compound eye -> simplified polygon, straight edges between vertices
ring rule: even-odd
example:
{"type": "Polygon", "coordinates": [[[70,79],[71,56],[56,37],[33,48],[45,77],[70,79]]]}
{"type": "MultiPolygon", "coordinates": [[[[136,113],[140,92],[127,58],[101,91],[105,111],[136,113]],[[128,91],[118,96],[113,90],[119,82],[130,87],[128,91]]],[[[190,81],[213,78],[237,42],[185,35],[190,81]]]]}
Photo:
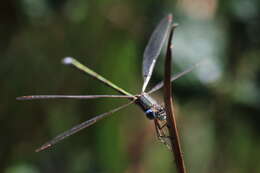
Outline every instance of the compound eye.
{"type": "Polygon", "coordinates": [[[150,109],[148,109],[145,113],[148,119],[154,119],[155,117],[155,112],[150,109]]]}

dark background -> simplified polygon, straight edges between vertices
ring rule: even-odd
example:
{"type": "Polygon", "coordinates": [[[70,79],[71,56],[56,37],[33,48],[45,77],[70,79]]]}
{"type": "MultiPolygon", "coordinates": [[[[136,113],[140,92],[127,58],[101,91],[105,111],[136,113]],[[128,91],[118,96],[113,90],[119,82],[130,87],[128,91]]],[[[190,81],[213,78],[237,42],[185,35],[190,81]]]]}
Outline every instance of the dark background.
{"type": "MultiPolygon", "coordinates": [[[[260,81],[260,1],[256,0],[206,0],[154,1],[112,0],[108,1],[100,0],[87,1],[83,0],[23,0],[21,1],[1,1],[0,26],[0,76],[1,80],[0,91],[1,98],[0,109],[0,172],[10,173],[69,172],[81,173],[85,172],[128,173],[146,172],[163,173],[175,171],[170,151],[156,139],[153,123],[147,119],[139,108],[133,105],[65,140],[49,150],[38,153],[33,152],[36,148],[56,135],[85,120],[116,107],[126,102],[124,99],[68,100],[16,101],[16,96],[38,94],[116,94],[114,91],[76,70],[61,64],[61,59],[66,56],[73,56],[100,74],[132,93],[139,93],[142,85],[141,67],[143,51],[152,31],[161,18],[172,12],[175,20],[179,25],[174,36],[174,57],[173,72],[179,72],[205,58],[206,63],[193,72],[174,82],[173,89],[178,122],[187,170],[193,173],[231,173],[260,172],[260,142],[259,138],[260,106],[260,81]]],[[[163,56],[158,61],[149,88],[163,78],[163,56]]],[[[162,91],[152,95],[162,101],[162,91]]]]}

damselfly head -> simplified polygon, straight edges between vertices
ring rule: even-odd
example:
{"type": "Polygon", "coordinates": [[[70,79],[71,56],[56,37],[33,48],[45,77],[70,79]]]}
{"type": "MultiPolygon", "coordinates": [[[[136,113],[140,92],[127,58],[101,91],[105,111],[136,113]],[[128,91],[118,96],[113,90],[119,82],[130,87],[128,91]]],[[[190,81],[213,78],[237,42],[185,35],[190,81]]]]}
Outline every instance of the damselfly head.
{"type": "Polygon", "coordinates": [[[166,120],[166,113],[163,107],[159,106],[156,106],[152,107],[153,108],[147,110],[146,112],[145,110],[145,113],[147,117],[147,118],[152,120],[153,119],[166,120]],[[156,107],[158,108],[155,108],[156,107]]]}

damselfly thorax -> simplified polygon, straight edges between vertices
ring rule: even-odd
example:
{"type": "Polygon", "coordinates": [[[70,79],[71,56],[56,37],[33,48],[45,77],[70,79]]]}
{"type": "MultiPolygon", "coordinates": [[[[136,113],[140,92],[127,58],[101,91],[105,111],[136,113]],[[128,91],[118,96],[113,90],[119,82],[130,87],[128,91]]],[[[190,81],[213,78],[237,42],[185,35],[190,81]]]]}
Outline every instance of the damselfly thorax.
{"type": "Polygon", "coordinates": [[[147,118],[152,120],[155,119],[162,120],[166,120],[166,113],[165,108],[156,102],[156,100],[155,100],[146,93],[144,91],[142,94],[135,96],[138,98],[135,101],[135,103],[141,107],[141,108],[145,113],[147,118]]]}

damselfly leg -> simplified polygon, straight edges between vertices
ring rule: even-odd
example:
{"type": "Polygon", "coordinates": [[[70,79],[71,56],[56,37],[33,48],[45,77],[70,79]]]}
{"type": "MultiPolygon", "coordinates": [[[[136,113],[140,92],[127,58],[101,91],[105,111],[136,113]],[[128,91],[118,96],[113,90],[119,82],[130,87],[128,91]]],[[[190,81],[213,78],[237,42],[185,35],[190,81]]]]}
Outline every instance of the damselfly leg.
{"type": "Polygon", "coordinates": [[[169,139],[170,135],[169,137],[169,132],[167,126],[167,122],[166,120],[162,120],[154,119],[154,123],[157,137],[160,142],[167,146],[167,148],[171,149],[171,147],[169,139]]]}

